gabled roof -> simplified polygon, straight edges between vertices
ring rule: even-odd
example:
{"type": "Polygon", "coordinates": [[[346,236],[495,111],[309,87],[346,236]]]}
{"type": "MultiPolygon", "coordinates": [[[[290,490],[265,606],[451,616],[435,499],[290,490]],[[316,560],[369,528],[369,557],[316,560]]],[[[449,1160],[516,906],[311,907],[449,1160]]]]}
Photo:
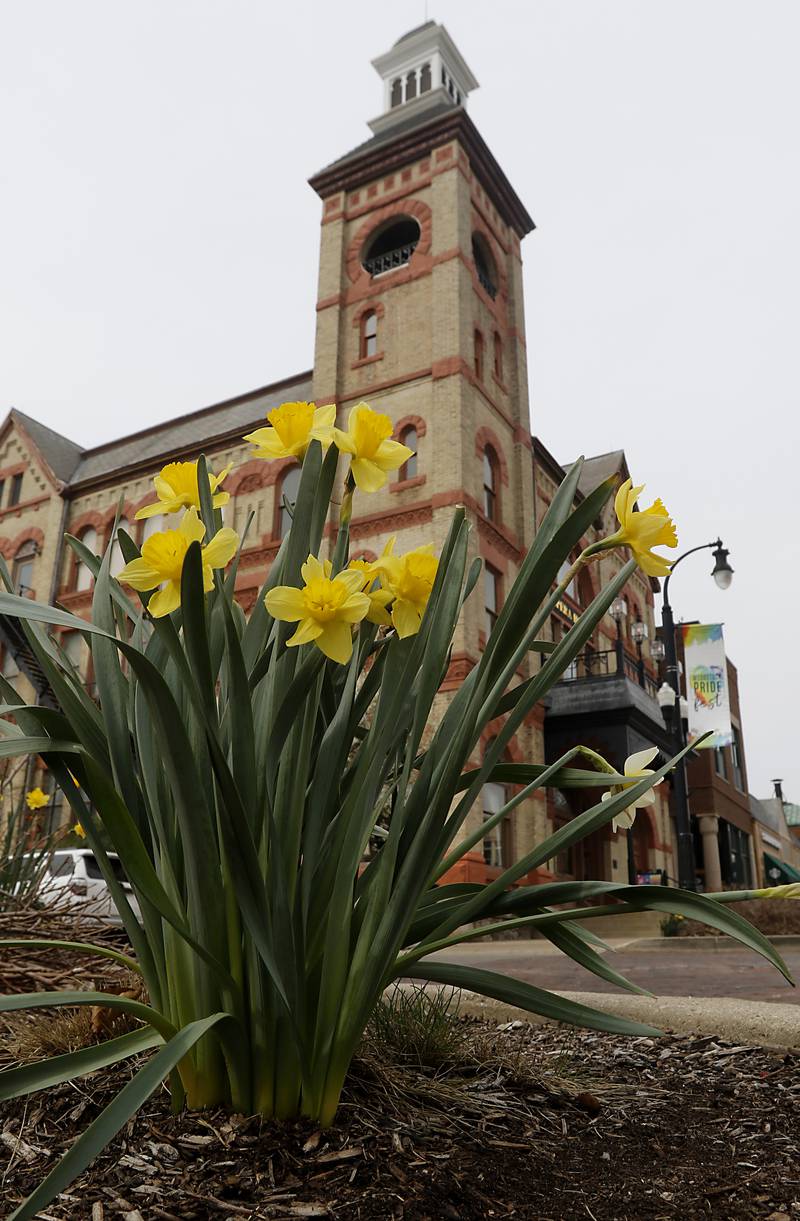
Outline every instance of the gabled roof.
{"type": "Polygon", "coordinates": [[[587,495],[596,488],[611,475],[620,474],[622,479],[627,478],[629,474],[624,450],[620,449],[599,455],[586,458],[581,473],[578,484],[578,489],[583,495],[587,495]]]}
{"type": "Polygon", "coordinates": [[[68,483],[77,466],[84,451],[80,446],[66,437],[15,408],[11,408],[10,418],[18,423],[34,444],[56,478],[63,483],[68,483]]]}
{"type": "Polygon", "coordinates": [[[158,462],[196,454],[204,447],[217,448],[229,440],[237,440],[248,429],[262,422],[268,411],[285,401],[310,400],[312,392],[312,372],[306,372],[238,397],[224,401],[83,452],[81,459],[70,481],[70,490],[101,482],[118,472],[134,473],[138,470],[150,469],[158,462]]]}

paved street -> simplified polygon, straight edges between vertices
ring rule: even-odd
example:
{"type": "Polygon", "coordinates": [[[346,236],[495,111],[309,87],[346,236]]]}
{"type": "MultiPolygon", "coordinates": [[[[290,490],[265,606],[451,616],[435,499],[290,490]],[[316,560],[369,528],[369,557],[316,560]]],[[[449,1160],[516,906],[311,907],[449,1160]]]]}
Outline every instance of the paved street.
{"type": "MultiPolygon", "coordinates": [[[[609,962],[627,978],[659,996],[724,997],[800,1004],[800,987],[792,988],[772,966],[758,955],[743,948],[727,949],[684,949],[677,942],[664,949],[624,945],[609,954],[609,962]]],[[[486,969],[502,971],[550,990],[608,993],[612,986],[540,942],[510,942],[483,942],[458,947],[436,956],[442,960],[464,962],[486,969]]],[[[783,956],[795,979],[800,981],[800,946],[783,950],[783,956]]]]}

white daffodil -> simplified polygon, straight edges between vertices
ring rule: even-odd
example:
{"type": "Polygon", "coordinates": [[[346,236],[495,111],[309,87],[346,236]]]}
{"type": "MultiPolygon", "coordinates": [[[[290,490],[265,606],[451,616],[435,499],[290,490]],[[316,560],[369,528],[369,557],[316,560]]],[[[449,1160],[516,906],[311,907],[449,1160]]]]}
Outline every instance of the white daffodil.
{"type": "MultiPolygon", "coordinates": [[[[653,769],[647,767],[655,758],[658,753],[658,747],[652,747],[629,756],[624,765],[624,775],[630,778],[630,784],[613,786],[603,794],[602,801],[609,800],[645,777],[654,774],[653,769]]],[[[612,827],[615,832],[619,828],[627,830],[633,826],[636,810],[655,804],[655,793],[651,788],[633,801],[628,807],[617,814],[612,821],[612,827]]]]}

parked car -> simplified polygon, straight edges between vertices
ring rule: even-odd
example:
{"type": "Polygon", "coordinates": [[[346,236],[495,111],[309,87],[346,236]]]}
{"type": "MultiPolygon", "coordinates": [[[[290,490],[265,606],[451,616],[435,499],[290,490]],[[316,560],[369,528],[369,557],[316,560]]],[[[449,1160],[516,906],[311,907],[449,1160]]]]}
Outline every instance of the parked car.
{"type": "MultiPolygon", "coordinates": [[[[121,925],[121,921],[108,886],[102,875],[97,859],[89,848],[58,849],[50,856],[38,898],[48,904],[69,905],[73,895],[75,906],[112,924],[121,925]]],[[[117,879],[128,896],[132,909],[138,918],[140,910],[118,856],[108,852],[108,858],[117,879]]]]}

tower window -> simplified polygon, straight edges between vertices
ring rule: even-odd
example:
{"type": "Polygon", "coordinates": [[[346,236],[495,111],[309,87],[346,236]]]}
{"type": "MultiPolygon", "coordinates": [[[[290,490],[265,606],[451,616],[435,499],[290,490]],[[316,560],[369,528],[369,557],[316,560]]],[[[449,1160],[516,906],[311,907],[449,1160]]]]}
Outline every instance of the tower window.
{"type": "MultiPolygon", "coordinates": [[[[485,864],[492,867],[502,868],[511,863],[508,851],[508,819],[504,818],[489,830],[483,840],[483,855],[485,864]]],[[[494,782],[489,782],[482,787],[482,818],[485,823],[502,809],[507,803],[506,793],[503,786],[494,782]]]]}
{"type": "Polygon", "coordinates": [[[406,77],[406,101],[410,100],[417,96],[417,81],[416,70],[412,70],[406,77]]]}
{"type": "Polygon", "coordinates": [[[32,584],[34,564],[38,549],[36,542],[31,538],[22,543],[14,559],[12,578],[15,591],[20,596],[28,596],[34,593],[32,584]]]}
{"type": "Polygon", "coordinates": [[[364,314],[361,319],[360,348],[359,356],[363,359],[377,355],[377,329],[378,321],[376,311],[372,310],[364,314]]]}
{"type": "Polygon", "coordinates": [[[421,67],[420,78],[420,93],[424,93],[430,90],[432,81],[431,71],[431,67],[430,63],[426,63],[421,67]]]}
{"type": "Polygon", "coordinates": [[[474,341],[475,343],[475,375],[479,381],[484,380],[484,338],[479,331],[475,331],[474,341]]]}
{"type": "Polygon", "coordinates": [[[402,78],[396,78],[392,81],[390,99],[390,104],[391,108],[395,108],[403,102],[402,78]]]}
{"type": "Polygon", "coordinates": [[[15,506],[20,502],[23,479],[23,473],[18,473],[13,476],[11,485],[9,501],[9,506],[15,506]]]}
{"type": "Polygon", "coordinates": [[[301,471],[300,466],[292,466],[286,472],[278,487],[279,536],[282,540],[289,532],[292,521],[292,514],[299,490],[301,471]]]}
{"type": "Polygon", "coordinates": [[[474,333],[474,366],[476,377],[482,382],[484,373],[484,343],[482,333],[476,329],[474,333]]]}
{"type": "Polygon", "coordinates": [[[497,293],[497,275],[495,262],[488,244],[482,234],[474,233],[472,239],[472,249],[473,259],[479,281],[493,301],[497,293]]]}
{"type": "Polygon", "coordinates": [[[403,216],[395,218],[368,240],[361,264],[372,277],[404,265],[408,263],[420,239],[420,227],[416,220],[410,217],[403,216]]]}
{"type": "Polygon", "coordinates": [[[415,478],[418,472],[417,456],[418,436],[417,429],[412,425],[404,428],[399,438],[400,442],[415,451],[406,461],[400,469],[399,476],[399,481],[415,478]]]}
{"type": "Polygon", "coordinates": [[[485,631],[488,638],[497,620],[500,602],[500,574],[488,564],[484,563],[484,570],[485,631]]]}
{"type": "Polygon", "coordinates": [[[494,375],[497,380],[502,382],[503,372],[503,353],[502,340],[498,332],[494,332],[494,375]]]}
{"type": "Polygon", "coordinates": [[[484,513],[488,520],[495,522],[498,518],[497,489],[497,478],[498,462],[497,457],[493,449],[487,445],[483,454],[483,487],[484,513]]]}

